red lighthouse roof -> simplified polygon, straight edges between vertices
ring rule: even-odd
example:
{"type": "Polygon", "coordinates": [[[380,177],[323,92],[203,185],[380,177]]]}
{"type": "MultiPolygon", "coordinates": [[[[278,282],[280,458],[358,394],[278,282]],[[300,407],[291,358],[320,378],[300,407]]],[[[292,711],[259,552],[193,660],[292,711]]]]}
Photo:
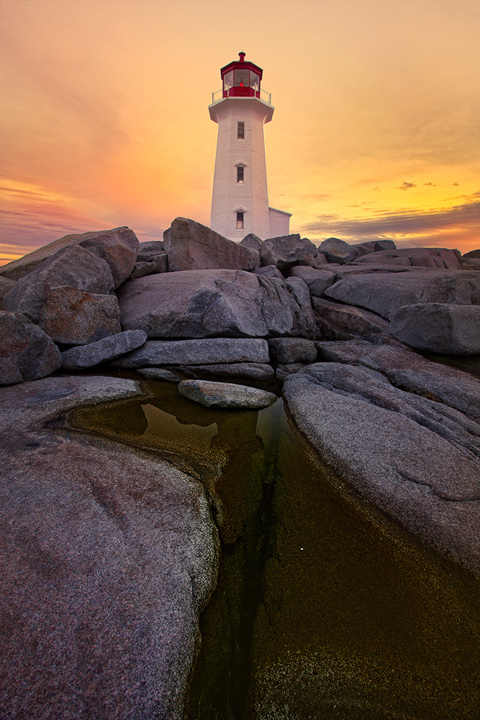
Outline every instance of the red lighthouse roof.
{"type": "Polygon", "coordinates": [[[260,97],[260,83],[262,78],[263,70],[253,63],[245,60],[245,52],[239,52],[239,61],[234,61],[223,67],[221,70],[223,97],[260,97]]]}

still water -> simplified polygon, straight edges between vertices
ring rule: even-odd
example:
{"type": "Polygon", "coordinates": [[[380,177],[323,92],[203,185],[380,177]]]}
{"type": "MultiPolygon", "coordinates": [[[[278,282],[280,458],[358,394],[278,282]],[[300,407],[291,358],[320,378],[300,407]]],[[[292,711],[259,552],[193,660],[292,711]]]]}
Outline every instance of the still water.
{"type": "Polygon", "coordinates": [[[290,427],[280,399],[272,407],[259,411],[208,410],[178,395],[175,385],[157,382],[144,384],[151,397],[76,411],[73,423],[84,428],[160,454],[204,483],[222,539],[222,561],[217,587],[201,619],[202,647],[192,678],[187,720],[386,720],[479,720],[480,712],[480,581],[428,549],[355,495],[312,456],[290,427]]]}

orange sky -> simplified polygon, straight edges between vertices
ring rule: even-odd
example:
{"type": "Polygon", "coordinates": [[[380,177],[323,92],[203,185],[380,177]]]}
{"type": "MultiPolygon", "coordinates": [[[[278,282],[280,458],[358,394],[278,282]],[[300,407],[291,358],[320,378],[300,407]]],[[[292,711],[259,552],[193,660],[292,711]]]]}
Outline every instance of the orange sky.
{"type": "Polygon", "coordinates": [[[239,4],[208,0],[2,0],[0,8],[0,264],[68,233],[128,225],[141,240],[158,239],[176,216],[185,216],[209,224],[217,126],[209,120],[207,108],[213,91],[220,88],[220,67],[237,58],[239,50],[264,69],[263,87],[273,94],[274,120],[265,128],[270,205],[293,213],[290,229],[318,242],[333,235],[354,243],[373,238],[393,238],[399,246],[429,245],[458,248],[464,252],[480,246],[480,1],[474,0],[245,0],[239,4]]]}

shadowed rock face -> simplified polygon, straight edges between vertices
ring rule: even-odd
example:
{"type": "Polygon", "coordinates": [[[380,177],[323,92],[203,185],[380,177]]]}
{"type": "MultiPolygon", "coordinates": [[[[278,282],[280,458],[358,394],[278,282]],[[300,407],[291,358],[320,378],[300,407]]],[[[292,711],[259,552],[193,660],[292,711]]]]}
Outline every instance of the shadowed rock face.
{"type": "Polygon", "coordinates": [[[145,344],[147,337],[145,332],[141,330],[129,330],[102,339],[93,343],[88,344],[71,348],[62,353],[62,366],[64,369],[73,370],[88,368],[113,359],[125,354],[145,344]]]}
{"type": "Polygon", "coordinates": [[[0,557],[0,598],[3,631],[0,635],[0,671],[4,680],[0,689],[1,718],[43,718],[50,720],[161,718],[182,718],[183,697],[199,638],[198,617],[209,596],[217,569],[218,539],[202,486],[167,462],[119,444],[73,432],[45,429],[44,424],[72,407],[139,394],[136,383],[125,379],[79,378],[49,378],[13,388],[0,388],[0,461],[2,466],[0,538],[4,549],[0,557]]]}

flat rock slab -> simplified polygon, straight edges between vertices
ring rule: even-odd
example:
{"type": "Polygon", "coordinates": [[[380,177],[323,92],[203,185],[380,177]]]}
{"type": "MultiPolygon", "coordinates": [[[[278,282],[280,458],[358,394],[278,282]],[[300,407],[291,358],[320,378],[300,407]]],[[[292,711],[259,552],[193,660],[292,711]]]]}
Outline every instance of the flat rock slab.
{"type": "Polygon", "coordinates": [[[145,344],[147,337],[146,333],[141,330],[128,330],[99,340],[90,344],[71,348],[62,353],[62,368],[70,370],[77,370],[92,367],[104,362],[107,362],[138,348],[145,344]]]}
{"type": "Polygon", "coordinates": [[[478,538],[480,518],[480,425],[449,406],[395,388],[383,375],[367,368],[342,365],[335,363],[319,363],[285,380],[284,395],[295,424],[312,445],[345,481],[388,514],[448,555],[480,572],[480,544],[478,538]]]}
{"type": "Polygon", "coordinates": [[[139,395],[137,382],[111,378],[61,377],[42,380],[0,390],[0,413],[2,481],[0,488],[0,537],[4,550],[0,556],[0,600],[3,631],[0,635],[0,705],[2,718],[43,718],[47,720],[167,718],[183,718],[183,698],[199,640],[198,617],[212,590],[217,568],[218,540],[202,485],[164,461],[141,451],[74,431],[44,428],[46,422],[79,405],[139,395]]]}
{"type": "Polygon", "coordinates": [[[324,291],[326,296],[345,303],[370,310],[390,320],[401,306],[419,303],[447,303],[467,305],[480,304],[480,274],[474,271],[456,270],[413,270],[403,273],[380,272],[368,274],[349,274],[324,291]]]}
{"type": "Polygon", "coordinates": [[[134,369],[141,367],[169,365],[196,365],[253,362],[258,363],[269,363],[269,353],[267,341],[262,339],[234,338],[210,338],[201,339],[162,341],[149,340],[139,349],[130,353],[124,357],[115,361],[115,366],[134,369]]]}
{"type": "Polygon", "coordinates": [[[480,305],[463,305],[439,303],[417,303],[417,304],[401,306],[392,317],[390,331],[394,337],[410,346],[421,350],[444,354],[463,355],[475,355],[480,353],[480,305]]]}
{"type": "Polygon", "coordinates": [[[228,383],[193,379],[180,382],[178,388],[180,394],[187,398],[207,407],[213,406],[227,408],[259,409],[267,407],[273,404],[277,399],[276,395],[266,391],[246,386],[228,383]]]}
{"type": "Polygon", "coordinates": [[[337,302],[324,298],[313,297],[312,302],[320,335],[323,339],[336,340],[349,340],[360,336],[389,335],[390,323],[379,315],[365,309],[337,302]]]}

